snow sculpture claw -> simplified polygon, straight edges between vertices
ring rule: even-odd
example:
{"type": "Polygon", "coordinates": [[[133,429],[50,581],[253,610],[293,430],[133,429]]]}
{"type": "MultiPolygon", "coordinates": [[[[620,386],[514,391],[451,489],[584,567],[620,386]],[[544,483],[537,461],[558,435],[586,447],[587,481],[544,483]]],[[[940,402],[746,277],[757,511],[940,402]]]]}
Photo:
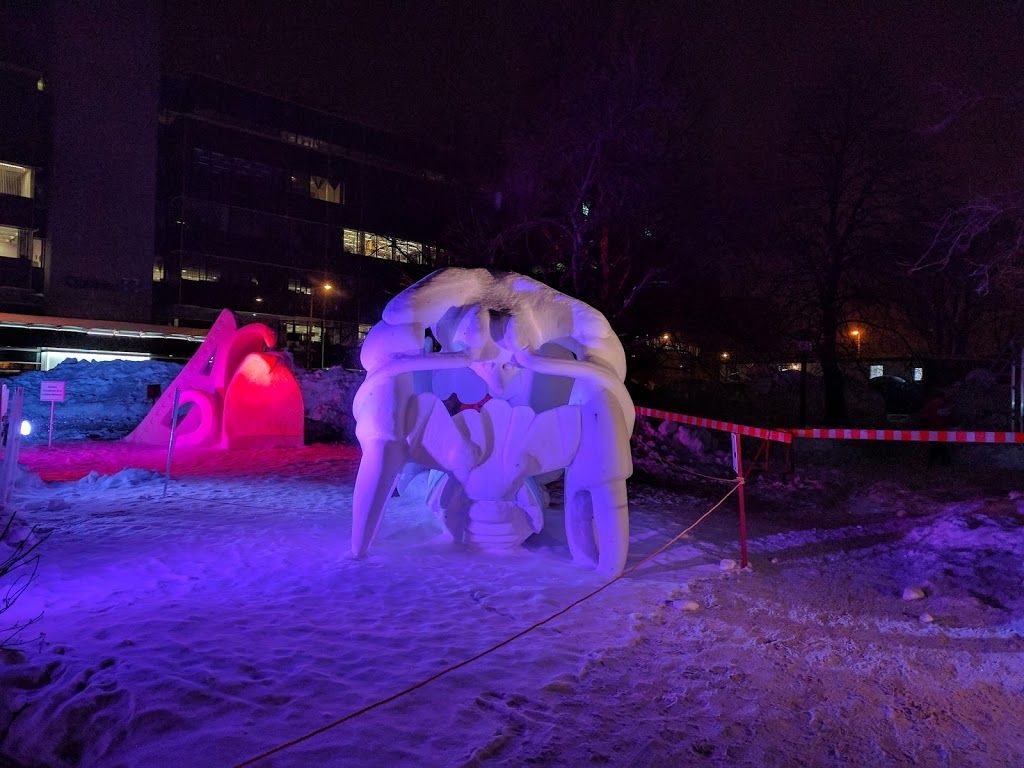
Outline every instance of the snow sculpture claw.
{"type": "Polygon", "coordinates": [[[360,358],[368,374],[353,400],[356,431],[363,453],[354,487],[352,549],[355,556],[364,556],[377,531],[387,501],[405,470],[431,470],[426,497],[454,540],[489,549],[516,546],[543,527],[544,484],[564,469],[567,541],[574,558],[611,577],[622,573],[628,552],[628,512],[625,480],[633,473],[629,447],[635,411],[624,385],[626,355],[605,317],[591,307],[520,274],[451,268],[434,272],[393,299],[364,342],[360,358]],[[461,404],[482,403],[451,415],[444,402],[454,394],[461,404]]]}

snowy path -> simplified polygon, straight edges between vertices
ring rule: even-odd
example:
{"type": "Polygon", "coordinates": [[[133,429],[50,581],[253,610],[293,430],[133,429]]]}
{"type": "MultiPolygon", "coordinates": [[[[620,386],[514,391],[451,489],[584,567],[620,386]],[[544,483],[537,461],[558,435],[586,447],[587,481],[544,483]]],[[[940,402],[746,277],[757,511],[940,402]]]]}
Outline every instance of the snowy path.
{"type": "MultiPolygon", "coordinates": [[[[766,484],[751,486],[752,574],[719,568],[722,558],[736,558],[735,507],[727,505],[678,547],[557,620],[443,679],[259,763],[266,766],[865,765],[1019,765],[1024,763],[1024,734],[1017,715],[1024,692],[1021,510],[1013,497],[911,491],[892,482],[872,481],[860,491],[807,482],[786,489],[766,484]],[[921,587],[923,600],[903,600],[907,586],[921,587]]],[[[230,766],[291,740],[467,658],[559,609],[601,582],[570,563],[555,518],[530,549],[495,558],[453,549],[418,504],[393,499],[373,555],[364,562],[345,558],[356,453],[342,446],[312,446],[300,451],[183,457],[165,497],[160,465],[137,455],[127,471],[18,488],[19,505],[27,520],[54,531],[44,546],[40,578],[15,607],[18,617],[44,611],[42,650],[6,654],[0,667],[0,729],[21,706],[0,753],[28,766],[230,766]]],[[[726,489],[705,483],[680,492],[633,485],[631,563],[657,548],[704,511],[726,489]]],[[[125,464],[108,443],[63,450],[110,473],[125,464]]],[[[71,462],[37,452],[63,473],[71,462]]]]}

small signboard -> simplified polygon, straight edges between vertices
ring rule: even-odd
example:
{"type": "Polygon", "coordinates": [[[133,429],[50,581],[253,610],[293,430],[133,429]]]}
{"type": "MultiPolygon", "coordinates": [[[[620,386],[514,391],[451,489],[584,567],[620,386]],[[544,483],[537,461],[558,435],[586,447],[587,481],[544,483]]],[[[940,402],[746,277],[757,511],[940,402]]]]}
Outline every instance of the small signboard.
{"type": "Polygon", "coordinates": [[[40,387],[40,402],[64,402],[65,398],[65,391],[66,381],[42,381],[40,387]]]}

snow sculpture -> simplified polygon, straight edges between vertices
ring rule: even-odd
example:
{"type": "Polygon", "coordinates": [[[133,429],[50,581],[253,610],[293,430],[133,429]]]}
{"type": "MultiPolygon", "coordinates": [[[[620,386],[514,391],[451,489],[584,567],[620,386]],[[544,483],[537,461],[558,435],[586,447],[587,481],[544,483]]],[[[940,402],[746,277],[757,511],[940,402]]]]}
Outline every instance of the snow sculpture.
{"type": "Polygon", "coordinates": [[[565,471],[565,520],[568,543],[574,558],[612,576],[622,572],[628,551],[628,515],[626,481],[632,471],[629,441],[636,413],[624,385],[626,359],[621,345],[604,316],[593,308],[519,274],[450,268],[436,271],[394,298],[365,340],[360,357],[368,375],[353,399],[356,433],[363,452],[354,489],[352,548],[355,556],[364,556],[379,526],[385,505],[397,485],[403,489],[414,475],[430,469],[425,496],[454,540],[486,548],[516,546],[543,526],[544,485],[565,471]],[[485,402],[451,415],[444,402],[454,394],[460,404],[485,402]]]}
{"type": "Polygon", "coordinates": [[[224,309],[195,354],[139,425],[124,439],[129,442],[152,446],[166,446],[170,436],[174,391],[180,388],[179,421],[175,431],[175,443],[179,446],[231,449],[240,448],[293,447],[303,445],[304,417],[302,396],[297,381],[280,353],[272,351],[276,336],[266,325],[255,323],[239,328],[233,313],[224,309]],[[192,404],[183,417],[181,405],[192,404]]]}

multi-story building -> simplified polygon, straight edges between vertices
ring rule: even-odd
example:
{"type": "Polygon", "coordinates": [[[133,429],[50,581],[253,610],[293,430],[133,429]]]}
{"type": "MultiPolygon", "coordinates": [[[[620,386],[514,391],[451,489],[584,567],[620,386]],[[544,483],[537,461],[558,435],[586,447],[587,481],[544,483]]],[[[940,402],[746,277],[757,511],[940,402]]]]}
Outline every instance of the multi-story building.
{"type": "Polygon", "coordinates": [[[446,259],[440,244],[443,226],[451,219],[456,194],[451,165],[430,148],[352,123],[335,116],[198,76],[165,80],[161,117],[157,242],[154,270],[154,309],[161,323],[192,326],[208,326],[223,305],[277,328],[299,361],[310,366],[346,362],[367,328],[379,319],[384,302],[412,280],[446,259]]]}
{"type": "Polygon", "coordinates": [[[62,41],[40,60],[0,61],[0,254],[0,372],[52,366],[67,356],[97,359],[109,354],[187,358],[223,308],[277,329],[280,342],[304,365],[353,364],[360,339],[392,295],[445,259],[441,235],[452,216],[458,192],[456,165],[432,148],[317,110],[201,76],[160,76],[158,4],[145,0],[128,11],[118,2],[87,7],[54,2],[36,31],[44,38],[62,41]]]}
{"type": "Polygon", "coordinates": [[[4,105],[0,128],[0,304],[14,311],[32,313],[41,308],[44,248],[46,240],[46,212],[41,191],[45,181],[44,169],[48,164],[48,106],[44,93],[45,85],[42,72],[10,63],[0,63],[0,104],[4,105]]]}

